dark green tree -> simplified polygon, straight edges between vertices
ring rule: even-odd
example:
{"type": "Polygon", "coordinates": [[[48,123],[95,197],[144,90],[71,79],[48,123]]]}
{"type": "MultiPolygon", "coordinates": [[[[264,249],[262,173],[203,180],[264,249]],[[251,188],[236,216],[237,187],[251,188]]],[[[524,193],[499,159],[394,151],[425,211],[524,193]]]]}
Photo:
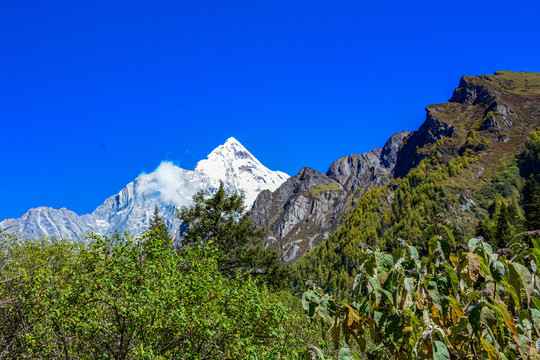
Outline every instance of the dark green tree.
{"type": "Polygon", "coordinates": [[[525,178],[533,177],[538,181],[540,181],[540,131],[532,131],[529,136],[525,144],[525,148],[523,152],[520,157],[520,161],[519,162],[521,175],[525,178]]]}
{"type": "Polygon", "coordinates": [[[529,137],[525,144],[525,149],[521,155],[519,164],[521,175],[527,179],[521,191],[521,205],[524,212],[526,230],[535,230],[540,229],[540,148],[540,131],[534,131],[529,134],[529,137]]]}
{"type": "Polygon", "coordinates": [[[153,217],[150,220],[149,227],[142,236],[142,240],[141,242],[146,256],[154,256],[160,253],[166,248],[172,249],[172,239],[168,231],[168,228],[163,218],[159,214],[159,210],[156,204],[153,217]]]}
{"type": "Polygon", "coordinates": [[[540,229],[540,184],[535,179],[531,177],[531,179],[527,180],[522,190],[521,197],[521,202],[524,213],[526,230],[536,230],[540,229]]]}
{"type": "Polygon", "coordinates": [[[248,217],[243,204],[244,200],[244,195],[240,193],[227,194],[222,183],[215,194],[209,198],[205,198],[205,193],[201,191],[194,195],[192,206],[184,207],[178,212],[178,216],[182,221],[182,241],[185,246],[199,243],[216,245],[218,252],[218,268],[222,274],[228,277],[234,277],[238,270],[242,270],[260,278],[267,283],[276,286],[282,286],[288,276],[289,271],[281,265],[275,252],[265,249],[261,245],[261,233],[248,217]]]}
{"type": "Polygon", "coordinates": [[[489,220],[490,219],[480,220],[476,228],[476,236],[481,236],[489,243],[493,244],[494,235],[493,234],[493,230],[489,220]]]}
{"type": "Polygon", "coordinates": [[[155,207],[154,216],[150,219],[150,223],[148,231],[151,235],[162,240],[164,243],[168,243],[172,241],[172,239],[168,231],[168,228],[163,218],[159,214],[159,210],[157,204],[155,207]]]}
{"type": "Polygon", "coordinates": [[[510,221],[510,217],[507,204],[501,203],[499,211],[495,218],[495,228],[494,230],[495,242],[498,248],[505,248],[512,237],[513,232],[511,226],[510,221]]]}

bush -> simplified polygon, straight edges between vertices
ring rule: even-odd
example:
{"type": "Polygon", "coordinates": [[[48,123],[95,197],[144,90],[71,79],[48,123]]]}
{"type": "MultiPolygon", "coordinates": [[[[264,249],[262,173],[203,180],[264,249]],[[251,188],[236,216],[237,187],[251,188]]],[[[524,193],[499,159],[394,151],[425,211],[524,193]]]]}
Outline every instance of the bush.
{"type": "Polygon", "coordinates": [[[144,236],[140,239],[116,235],[110,238],[92,235],[85,245],[64,241],[37,240],[24,242],[5,237],[0,241],[3,258],[0,288],[0,358],[115,359],[276,359],[297,357],[299,336],[293,332],[299,319],[284,303],[287,295],[280,292],[272,293],[245,273],[233,278],[226,278],[218,270],[216,248],[210,244],[190,246],[179,251],[157,236],[144,236]]]}

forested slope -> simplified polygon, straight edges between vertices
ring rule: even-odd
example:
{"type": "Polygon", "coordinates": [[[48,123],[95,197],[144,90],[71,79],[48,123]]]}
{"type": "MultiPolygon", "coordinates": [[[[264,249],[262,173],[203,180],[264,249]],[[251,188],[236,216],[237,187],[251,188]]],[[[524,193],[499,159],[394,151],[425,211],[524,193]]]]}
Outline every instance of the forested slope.
{"type": "MultiPolygon", "coordinates": [[[[523,210],[526,200],[521,193],[528,177],[538,174],[538,135],[540,108],[540,74],[501,71],[494,75],[464,76],[449,102],[428,106],[426,120],[419,130],[410,134],[398,153],[394,180],[387,186],[375,188],[367,193],[341,227],[328,239],[294,264],[296,286],[309,278],[324,286],[327,290],[340,292],[350,288],[359,252],[359,243],[392,251],[400,237],[412,243],[418,242],[423,230],[441,216],[454,225],[458,240],[480,233],[497,246],[502,246],[511,234],[532,226],[523,210]],[[528,152],[529,162],[523,159],[528,152]],[[528,148],[524,154],[526,139],[528,148]]],[[[533,196],[538,188],[528,184],[533,196]]]]}

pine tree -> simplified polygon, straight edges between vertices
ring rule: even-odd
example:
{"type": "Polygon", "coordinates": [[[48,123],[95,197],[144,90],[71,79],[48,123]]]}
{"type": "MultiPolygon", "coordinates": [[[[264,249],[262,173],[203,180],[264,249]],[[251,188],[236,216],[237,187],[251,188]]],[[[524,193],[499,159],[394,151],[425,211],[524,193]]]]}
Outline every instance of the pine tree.
{"type": "Polygon", "coordinates": [[[531,179],[527,180],[522,190],[522,194],[521,201],[524,213],[526,230],[536,230],[540,229],[540,184],[535,179],[531,177],[531,179]]]}
{"type": "Polygon", "coordinates": [[[503,203],[501,203],[499,211],[495,218],[495,224],[494,235],[496,244],[499,248],[503,248],[507,247],[508,243],[512,237],[512,230],[511,225],[509,220],[509,216],[508,207],[503,203]]]}
{"type": "Polygon", "coordinates": [[[540,131],[532,131],[529,136],[525,144],[525,149],[521,155],[520,160],[520,171],[522,176],[527,179],[531,177],[531,176],[540,182],[540,131]]]}
{"type": "Polygon", "coordinates": [[[219,189],[213,196],[207,199],[202,191],[194,195],[191,207],[183,207],[177,214],[182,221],[182,241],[185,246],[201,243],[207,245],[216,246],[218,253],[218,266],[221,273],[228,277],[234,277],[238,270],[242,270],[259,277],[269,284],[280,286],[288,275],[288,270],[281,265],[275,252],[267,250],[261,247],[261,240],[262,232],[256,228],[248,216],[243,205],[244,195],[240,193],[227,194],[221,181],[219,189]]]}
{"type": "Polygon", "coordinates": [[[520,160],[520,169],[522,176],[528,179],[523,186],[521,193],[521,203],[524,213],[526,230],[536,230],[540,229],[540,142],[540,131],[534,131],[529,134],[529,137],[525,144],[525,149],[522,154],[520,160]]]}
{"type": "Polygon", "coordinates": [[[168,231],[168,228],[163,218],[159,214],[159,210],[156,204],[154,212],[154,216],[150,220],[148,231],[156,237],[160,239],[165,243],[171,242],[171,238],[168,231]]]}
{"type": "Polygon", "coordinates": [[[493,230],[489,219],[484,219],[486,220],[481,220],[478,224],[476,228],[476,236],[482,236],[488,243],[492,244],[494,243],[494,239],[493,230]]]}
{"type": "Polygon", "coordinates": [[[168,228],[164,220],[159,214],[159,210],[156,204],[153,217],[150,220],[149,227],[145,233],[143,234],[141,244],[145,250],[146,256],[153,256],[167,248],[172,248],[172,239],[168,232],[168,228]]]}

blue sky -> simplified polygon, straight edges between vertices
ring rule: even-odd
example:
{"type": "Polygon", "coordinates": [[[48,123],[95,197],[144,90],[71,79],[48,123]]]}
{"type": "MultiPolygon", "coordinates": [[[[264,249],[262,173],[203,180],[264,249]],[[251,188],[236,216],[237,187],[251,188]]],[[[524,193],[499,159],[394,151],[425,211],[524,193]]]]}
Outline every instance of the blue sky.
{"type": "Polygon", "coordinates": [[[462,75],[490,74],[497,70],[540,71],[540,1],[213,1],[49,1],[5,0],[0,3],[0,170],[0,219],[20,216],[32,206],[66,207],[80,214],[88,213],[144,171],[153,171],[162,160],[170,160],[188,169],[232,135],[268,167],[294,175],[305,165],[325,173],[330,163],[340,157],[382,146],[391,133],[417,129],[424,119],[424,106],[448,100],[462,75]]]}

